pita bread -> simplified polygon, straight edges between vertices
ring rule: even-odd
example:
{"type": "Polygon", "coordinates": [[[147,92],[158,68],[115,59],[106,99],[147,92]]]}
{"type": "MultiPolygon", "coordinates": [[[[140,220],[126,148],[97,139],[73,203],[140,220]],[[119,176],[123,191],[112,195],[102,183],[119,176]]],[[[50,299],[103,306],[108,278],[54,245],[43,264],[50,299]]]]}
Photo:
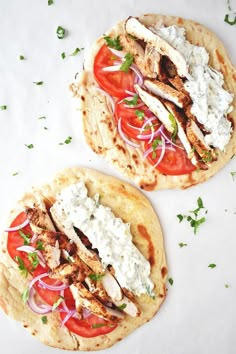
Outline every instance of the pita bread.
{"type": "MultiPolygon", "coordinates": [[[[217,161],[212,163],[208,170],[197,170],[189,174],[178,176],[171,176],[162,174],[143,158],[141,149],[135,149],[127,145],[121,138],[117,131],[116,125],[113,120],[111,110],[109,104],[104,95],[99,93],[96,89],[97,85],[93,73],[93,66],[94,58],[99,49],[104,44],[104,40],[101,36],[93,46],[91,51],[87,57],[84,64],[84,70],[78,77],[78,81],[70,86],[74,96],[78,98],[80,111],[83,121],[84,133],[87,143],[95,153],[104,157],[117,168],[127,177],[134,181],[141,189],[148,190],[178,188],[183,189],[205,181],[217,173],[231,158],[235,154],[236,148],[236,97],[234,97],[233,105],[234,109],[229,115],[229,119],[232,121],[233,131],[231,139],[226,147],[225,152],[217,151],[218,157],[217,161]]],[[[232,93],[236,94],[236,71],[232,64],[222,43],[212,32],[202,25],[193,21],[178,17],[148,14],[137,18],[146,28],[156,24],[169,26],[175,24],[184,27],[186,30],[187,39],[192,43],[196,45],[204,46],[209,54],[210,58],[209,64],[214,68],[223,73],[225,81],[225,89],[232,93]]],[[[119,23],[106,33],[113,38],[125,32],[124,27],[125,21],[119,23]]]]}
{"type": "Polygon", "coordinates": [[[165,285],[167,273],[167,269],[161,228],[157,217],[151,205],[144,195],[132,186],[117,179],[94,170],[85,168],[71,168],[59,173],[53,181],[38,188],[33,188],[31,192],[25,194],[10,215],[10,222],[27,206],[34,205],[39,194],[48,203],[52,204],[55,200],[57,194],[65,187],[81,180],[85,182],[90,197],[97,193],[101,196],[100,202],[104,205],[110,207],[116,216],[131,224],[131,230],[133,237],[133,242],[151,264],[151,278],[155,285],[154,289],[155,299],[147,295],[143,295],[134,298],[142,313],[140,317],[132,318],[127,314],[114,331],[107,334],[92,338],[84,338],[69,332],[65,327],[61,327],[58,316],[55,312],[47,315],[48,320],[47,324],[42,324],[41,315],[34,314],[23,302],[21,296],[24,289],[28,286],[29,280],[20,276],[17,265],[9,256],[6,248],[7,238],[6,231],[1,239],[0,256],[0,306],[6,314],[21,322],[37,339],[50,346],[71,350],[97,350],[109,347],[126,336],[135,329],[151,319],[155,315],[166,296],[166,289],[165,285]]]}

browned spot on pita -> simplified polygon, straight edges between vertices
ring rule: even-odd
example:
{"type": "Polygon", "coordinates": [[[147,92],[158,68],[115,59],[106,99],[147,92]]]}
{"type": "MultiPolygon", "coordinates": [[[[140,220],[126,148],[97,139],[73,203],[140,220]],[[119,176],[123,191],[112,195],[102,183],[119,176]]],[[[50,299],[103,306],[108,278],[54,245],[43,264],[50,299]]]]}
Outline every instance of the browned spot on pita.
{"type": "Polygon", "coordinates": [[[155,181],[151,183],[152,182],[148,183],[144,183],[142,180],[140,183],[140,188],[147,191],[151,191],[155,189],[157,185],[158,181],[157,183],[157,176],[155,176],[155,181]]]}
{"type": "Polygon", "coordinates": [[[84,117],[86,115],[86,111],[84,109],[83,113],[84,117]]]}
{"type": "Polygon", "coordinates": [[[124,152],[122,153],[126,154],[126,149],[122,146],[118,144],[116,146],[118,150],[124,152]]]}
{"type": "Polygon", "coordinates": [[[81,100],[84,101],[85,101],[85,98],[82,94],[81,96],[81,100]]]}
{"type": "Polygon", "coordinates": [[[166,274],[167,276],[168,270],[166,267],[163,267],[162,266],[161,271],[162,278],[165,278],[166,274]]]}
{"type": "Polygon", "coordinates": [[[117,139],[116,135],[114,138],[113,136],[113,143],[116,144],[117,139]]]}
{"type": "Polygon", "coordinates": [[[218,50],[217,48],[215,52],[216,52],[216,55],[218,59],[221,64],[224,64],[224,59],[218,50]]]}
{"type": "Polygon", "coordinates": [[[2,308],[7,315],[8,313],[7,308],[3,299],[1,297],[0,299],[0,308],[2,308]]]}
{"type": "Polygon", "coordinates": [[[232,74],[234,75],[232,77],[235,82],[236,80],[236,74],[232,74]]]}
{"type": "Polygon", "coordinates": [[[149,257],[148,255],[148,260],[151,266],[154,266],[155,263],[154,248],[151,237],[148,233],[146,227],[144,225],[140,224],[138,224],[137,228],[142,237],[147,241],[148,245],[148,251],[149,257]]]}
{"type": "Polygon", "coordinates": [[[128,169],[132,170],[132,167],[129,163],[127,166],[128,169]]]}
{"type": "Polygon", "coordinates": [[[23,326],[24,328],[28,328],[28,324],[24,324],[23,326]]]}
{"type": "Polygon", "coordinates": [[[184,23],[183,19],[182,18],[178,18],[177,23],[181,25],[184,23]]]}

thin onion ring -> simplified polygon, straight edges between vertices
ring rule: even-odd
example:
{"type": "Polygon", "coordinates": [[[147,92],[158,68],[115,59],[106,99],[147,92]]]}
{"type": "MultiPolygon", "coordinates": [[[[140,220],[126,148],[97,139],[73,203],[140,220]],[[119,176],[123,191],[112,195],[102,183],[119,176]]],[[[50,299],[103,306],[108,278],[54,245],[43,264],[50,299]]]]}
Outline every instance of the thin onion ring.
{"type": "Polygon", "coordinates": [[[121,118],[119,118],[118,123],[118,131],[122,139],[129,145],[135,148],[139,148],[140,146],[140,145],[133,142],[128,139],[122,130],[121,123],[121,118]]]}
{"type": "Polygon", "coordinates": [[[17,226],[13,227],[6,228],[4,231],[7,232],[12,232],[17,231],[21,229],[22,229],[29,224],[29,220],[27,218],[23,223],[17,226]]]}

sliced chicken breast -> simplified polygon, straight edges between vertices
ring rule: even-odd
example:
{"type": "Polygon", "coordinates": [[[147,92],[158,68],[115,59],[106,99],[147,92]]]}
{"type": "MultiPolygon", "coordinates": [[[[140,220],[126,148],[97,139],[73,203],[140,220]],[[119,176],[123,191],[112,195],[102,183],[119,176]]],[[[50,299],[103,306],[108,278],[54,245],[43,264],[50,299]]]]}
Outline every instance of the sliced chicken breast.
{"type": "Polygon", "coordinates": [[[180,53],[168,43],[156,34],[155,34],[150,30],[142,24],[134,17],[130,17],[126,22],[125,28],[128,33],[148,43],[156,49],[160,54],[168,57],[173,63],[176,67],[179,76],[186,77],[188,73],[188,67],[186,62],[184,58],[181,53],[180,53]]]}

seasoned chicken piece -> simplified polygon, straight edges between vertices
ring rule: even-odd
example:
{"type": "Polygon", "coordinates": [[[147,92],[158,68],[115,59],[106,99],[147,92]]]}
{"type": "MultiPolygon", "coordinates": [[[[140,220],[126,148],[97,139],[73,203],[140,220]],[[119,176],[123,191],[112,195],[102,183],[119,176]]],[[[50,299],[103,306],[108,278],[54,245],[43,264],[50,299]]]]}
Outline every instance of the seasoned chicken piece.
{"type": "Polygon", "coordinates": [[[174,76],[176,77],[169,77],[168,80],[173,87],[178,91],[181,92],[185,92],[183,93],[188,94],[187,91],[185,91],[184,85],[182,79],[178,76],[174,76]]]}
{"type": "Polygon", "coordinates": [[[92,251],[87,249],[85,245],[82,242],[79,237],[76,233],[73,227],[69,228],[65,226],[66,222],[59,217],[54,207],[51,207],[50,211],[52,215],[54,221],[58,229],[67,235],[69,239],[76,243],[77,249],[77,253],[80,258],[96,273],[99,274],[103,274],[104,270],[100,261],[99,258],[96,253],[92,251]]]}
{"type": "Polygon", "coordinates": [[[42,201],[40,208],[37,204],[34,208],[28,207],[24,208],[28,218],[28,219],[33,231],[37,233],[38,228],[39,229],[44,229],[54,231],[56,231],[52,221],[49,215],[46,210],[46,206],[44,209],[44,205],[42,201]]]}
{"type": "Polygon", "coordinates": [[[159,98],[152,94],[147,92],[138,85],[135,85],[136,92],[138,93],[141,99],[158,118],[163,124],[167,130],[171,133],[173,133],[174,129],[172,125],[172,123],[169,117],[170,113],[166,108],[159,98]]]}
{"type": "Polygon", "coordinates": [[[161,57],[160,53],[156,50],[156,48],[148,43],[149,44],[146,44],[144,56],[144,61],[146,70],[148,70],[153,74],[147,76],[151,78],[156,78],[160,73],[160,65],[161,57]]]}
{"type": "Polygon", "coordinates": [[[102,284],[107,293],[113,301],[113,300],[118,301],[122,300],[123,296],[122,290],[114,277],[107,269],[105,272],[105,274],[102,279],[102,284]]]}
{"type": "Polygon", "coordinates": [[[145,87],[154,94],[172,102],[180,108],[182,108],[188,104],[190,103],[190,101],[189,96],[188,96],[183,93],[176,90],[170,86],[164,83],[157,80],[148,80],[148,79],[144,81],[144,83],[145,87]]]}
{"type": "Polygon", "coordinates": [[[124,296],[122,300],[118,301],[113,301],[113,302],[117,307],[123,309],[121,310],[132,317],[136,317],[140,316],[141,312],[134,303],[130,299],[125,296],[124,296]]]}
{"type": "Polygon", "coordinates": [[[108,295],[104,288],[101,280],[92,280],[93,278],[91,280],[92,273],[90,273],[90,274],[87,278],[86,276],[85,282],[88,287],[90,292],[100,301],[103,303],[110,303],[111,301],[111,300],[108,295]]]}
{"type": "Polygon", "coordinates": [[[218,160],[214,151],[205,141],[204,136],[202,132],[198,126],[193,120],[189,120],[187,124],[186,129],[187,136],[189,140],[192,144],[198,153],[201,157],[203,162],[205,162],[208,166],[213,161],[218,160]]]}
{"type": "Polygon", "coordinates": [[[181,53],[180,53],[167,42],[156,34],[155,34],[150,30],[142,24],[134,17],[130,17],[126,22],[125,28],[128,33],[140,39],[153,46],[160,54],[168,57],[173,63],[176,67],[179,76],[186,77],[188,73],[188,67],[186,62],[184,58],[181,53]]]}
{"type": "Polygon", "coordinates": [[[135,63],[142,74],[144,76],[150,77],[152,78],[156,77],[156,74],[152,71],[151,71],[149,67],[145,65],[144,56],[144,50],[140,44],[134,39],[128,36],[122,35],[121,34],[119,38],[122,46],[123,46],[126,51],[133,55],[134,59],[134,63],[135,63]]]}
{"type": "Polygon", "coordinates": [[[58,266],[57,268],[50,272],[50,277],[54,279],[58,279],[70,285],[74,283],[80,282],[84,281],[87,276],[89,270],[88,269],[83,263],[83,262],[78,260],[77,258],[77,262],[66,263],[58,266]]]}
{"type": "Polygon", "coordinates": [[[183,146],[187,153],[188,157],[195,166],[201,169],[208,169],[208,166],[201,161],[198,155],[193,147],[190,142],[186,134],[186,121],[173,103],[166,101],[165,100],[165,104],[168,109],[173,116],[176,122],[178,129],[178,136],[183,145],[183,146]]]}
{"type": "Polygon", "coordinates": [[[118,322],[120,320],[124,318],[124,316],[120,311],[114,310],[102,304],[99,300],[94,297],[91,293],[83,284],[78,282],[79,283],[73,284],[70,287],[71,291],[76,303],[76,308],[82,306],[86,308],[96,315],[110,321],[118,322]]]}

